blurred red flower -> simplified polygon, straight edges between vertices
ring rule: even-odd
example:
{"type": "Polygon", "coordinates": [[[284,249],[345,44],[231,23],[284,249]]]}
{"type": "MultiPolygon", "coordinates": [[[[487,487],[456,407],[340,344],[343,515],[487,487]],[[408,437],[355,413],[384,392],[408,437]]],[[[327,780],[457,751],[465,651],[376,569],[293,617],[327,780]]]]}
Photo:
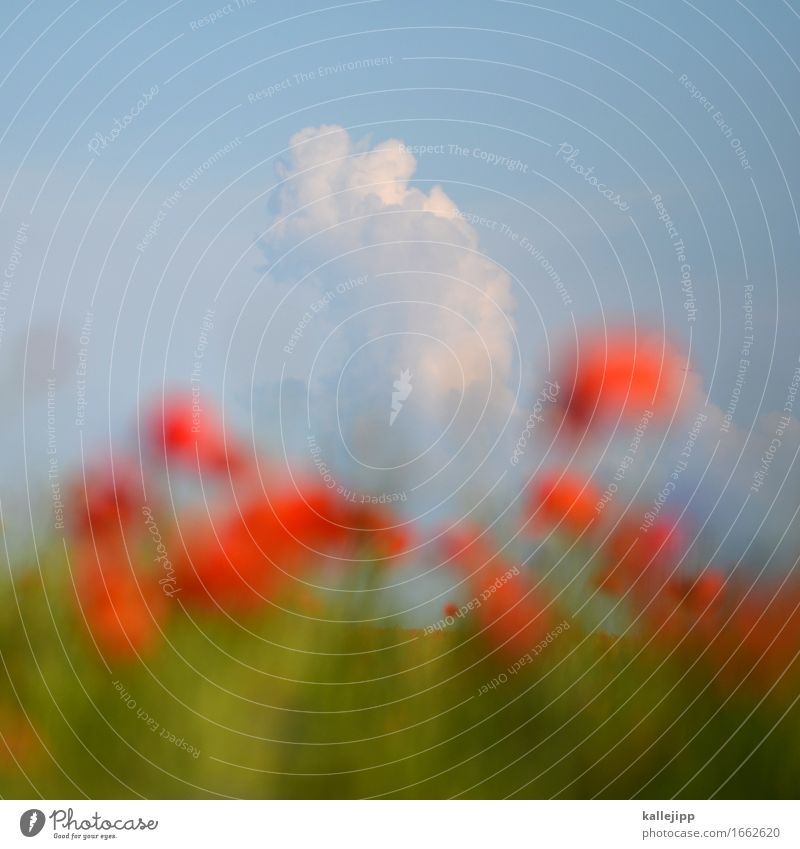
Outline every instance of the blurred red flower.
{"type": "Polygon", "coordinates": [[[669,589],[673,591],[677,581],[677,567],[686,544],[686,535],[675,519],[665,516],[656,521],[649,529],[643,531],[637,523],[629,519],[622,519],[611,535],[603,553],[607,563],[597,576],[597,584],[601,589],[620,595],[630,593],[641,599],[650,600],[659,592],[669,589]]]}
{"type": "Polygon", "coordinates": [[[505,654],[516,659],[531,651],[546,636],[554,621],[550,600],[541,589],[533,587],[521,572],[505,562],[496,562],[493,566],[485,568],[472,581],[475,598],[481,601],[476,613],[479,624],[488,638],[505,654]]]}
{"type": "Polygon", "coordinates": [[[71,528],[76,535],[118,532],[132,520],[145,500],[140,478],[134,465],[130,461],[109,460],[104,462],[98,462],[83,470],[81,478],[74,481],[71,487],[71,528]]]}
{"type": "Polygon", "coordinates": [[[685,360],[657,334],[626,329],[613,329],[605,333],[593,332],[580,337],[578,354],[567,358],[571,365],[559,379],[563,389],[561,396],[567,424],[574,429],[583,431],[590,423],[602,423],[622,417],[626,419],[638,419],[648,411],[663,417],[679,407],[687,372],[685,360]]]}
{"type": "Polygon", "coordinates": [[[541,475],[532,486],[529,503],[532,523],[537,526],[554,527],[579,535],[589,529],[598,517],[596,506],[600,498],[600,492],[591,482],[569,471],[558,472],[554,471],[541,475]]]}
{"type": "Polygon", "coordinates": [[[724,574],[715,568],[707,568],[694,580],[689,579],[683,582],[676,594],[682,596],[681,600],[690,610],[699,615],[710,609],[721,602],[724,597],[726,579],[724,574]]]}
{"type": "Polygon", "coordinates": [[[245,452],[236,439],[226,432],[216,412],[190,395],[181,392],[171,394],[158,406],[150,412],[146,422],[146,434],[150,446],[167,460],[183,466],[187,469],[213,474],[238,472],[245,465],[245,452]]]}
{"type": "Polygon", "coordinates": [[[485,637],[506,656],[517,660],[532,650],[547,634],[554,620],[551,604],[545,592],[531,585],[521,568],[497,550],[488,536],[475,526],[466,526],[446,532],[441,539],[441,546],[447,560],[465,572],[470,598],[466,606],[472,605],[472,614],[485,637]]]}
{"type": "Polygon", "coordinates": [[[190,519],[176,558],[177,584],[185,589],[183,599],[213,601],[228,609],[247,609],[266,599],[273,598],[289,578],[297,577],[331,559],[352,559],[391,558],[404,552],[409,543],[407,533],[393,522],[391,513],[368,506],[348,504],[324,486],[311,486],[302,490],[287,487],[271,495],[253,496],[237,510],[213,524],[208,517],[190,519]]]}
{"type": "Polygon", "coordinates": [[[442,563],[454,565],[470,575],[498,556],[493,546],[490,536],[478,525],[462,523],[459,527],[452,527],[442,531],[439,537],[439,545],[444,559],[442,563]]]}
{"type": "Polygon", "coordinates": [[[271,595],[280,577],[280,573],[249,533],[241,516],[214,521],[207,515],[185,517],[179,521],[180,535],[170,547],[174,558],[175,584],[180,593],[176,596],[181,602],[217,605],[226,610],[249,610],[271,595]]]}
{"type": "Polygon", "coordinates": [[[800,663],[800,586],[795,579],[779,587],[772,584],[747,586],[723,575],[718,569],[709,568],[696,578],[674,578],[662,584],[661,590],[650,596],[633,596],[640,613],[638,622],[662,647],[667,646],[686,664],[687,669],[704,670],[715,685],[726,692],[737,691],[746,695],[755,690],[779,700],[785,696],[794,697],[792,670],[797,674],[800,663]]]}
{"type": "Polygon", "coordinates": [[[712,645],[712,657],[717,668],[725,667],[724,680],[728,686],[751,685],[755,683],[762,692],[774,688],[777,695],[797,696],[790,670],[793,666],[796,675],[800,662],[800,585],[795,577],[782,585],[770,584],[757,587],[735,586],[729,594],[728,602],[716,618],[716,639],[712,645]],[[726,610],[733,613],[726,616],[726,610]]]}
{"type": "Polygon", "coordinates": [[[391,559],[403,556],[413,545],[413,535],[409,525],[401,522],[391,510],[383,506],[366,504],[345,503],[337,505],[333,512],[332,519],[350,538],[362,558],[367,559],[391,559]]]}
{"type": "Polygon", "coordinates": [[[74,551],[74,573],[78,603],[91,633],[101,652],[121,659],[133,657],[149,649],[155,644],[158,634],[157,624],[162,617],[165,607],[165,598],[152,574],[144,569],[141,573],[134,572],[122,535],[110,535],[80,544],[74,551]]]}

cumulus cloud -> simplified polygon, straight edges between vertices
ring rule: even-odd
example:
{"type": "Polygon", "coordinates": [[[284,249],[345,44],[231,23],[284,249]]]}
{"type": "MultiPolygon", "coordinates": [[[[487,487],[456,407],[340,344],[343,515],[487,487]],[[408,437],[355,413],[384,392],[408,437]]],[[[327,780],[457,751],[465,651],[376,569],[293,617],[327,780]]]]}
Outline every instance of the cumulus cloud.
{"type": "Polygon", "coordinates": [[[393,486],[411,486],[438,469],[453,484],[481,460],[516,408],[513,381],[515,354],[512,279],[480,250],[476,232],[441,187],[414,184],[416,161],[400,140],[391,139],[371,146],[368,140],[356,141],[338,125],[304,129],[291,137],[288,157],[279,170],[281,182],[270,203],[274,216],[263,242],[277,307],[272,314],[269,336],[277,359],[285,366],[284,379],[306,381],[310,427],[319,441],[324,433],[332,465],[341,457],[351,468],[393,479],[393,486]],[[400,413],[390,422],[393,384],[403,372],[410,372],[411,390],[400,413]],[[446,472],[443,468],[458,451],[460,460],[446,472]]]}
{"type": "MultiPolygon", "coordinates": [[[[356,144],[345,129],[335,125],[324,125],[318,128],[305,128],[290,138],[289,163],[279,167],[278,172],[286,181],[279,193],[278,207],[279,215],[274,232],[280,240],[291,234],[299,236],[321,233],[329,228],[337,228],[347,220],[365,217],[356,229],[349,232],[351,245],[359,245],[353,239],[366,231],[381,232],[382,224],[370,218],[384,209],[397,207],[414,212],[426,212],[439,219],[454,221],[458,216],[457,208],[440,187],[435,185],[429,192],[408,185],[416,169],[416,160],[399,139],[391,139],[369,148],[367,140],[356,144]]],[[[404,223],[405,232],[423,236],[431,231],[433,221],[415,217],[404,223]]],[[[469,228],[464,227],[461,235],[471,235],[469,228]]],[[[332,238],[341,239],[341,231],[332,238]]]]}

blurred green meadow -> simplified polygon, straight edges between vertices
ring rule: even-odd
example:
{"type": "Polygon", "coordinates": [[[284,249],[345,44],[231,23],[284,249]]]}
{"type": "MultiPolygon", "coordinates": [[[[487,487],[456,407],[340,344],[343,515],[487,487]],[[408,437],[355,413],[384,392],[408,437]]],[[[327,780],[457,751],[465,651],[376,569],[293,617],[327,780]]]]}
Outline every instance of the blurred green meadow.
{"type": "Polygon", "coordinates": [[[722,685],[708,664],[691,664],[664,644],[632,631],[621,637],[586,632],[576,621],[513,673],[514,657],[497,649],[466,616],[430,634],[403,628],[343,624],[332,602],[283,595],[277,602],[240,615],[173,607],[154,648],[116,661],[99,652],[76,604],[76,589],[65,554],[55,549],[2,585],[0,720],[0,794],[7,798],[195,798],[218,797],[273,798],[451,797],[590,798],[779,798],[795,796],[800,785],[800,707],[795,696],[800,670],[796,660],[782,672],[780,688],[761,693],[744,678],[722,685]]]}

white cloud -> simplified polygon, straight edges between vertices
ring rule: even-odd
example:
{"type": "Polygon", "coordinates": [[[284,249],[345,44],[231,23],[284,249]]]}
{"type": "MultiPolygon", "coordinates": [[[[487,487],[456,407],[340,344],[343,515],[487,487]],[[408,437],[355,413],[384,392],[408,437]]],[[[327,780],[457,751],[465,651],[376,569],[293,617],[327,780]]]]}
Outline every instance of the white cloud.
{"type": "MultiPolygon", "coordinates": [[[[353,451],[357,463],[386,466],[409,462],[436,443],[436,449],[416,465],[426,477],[460,448],[474,428],[494,433],[501,431],[517,403],[511,386],[514,363],[514,302],[511,277],[480,251],[475,229],[460,217],[457,206],[441,187],[415,186],[413,178],[417,162],[400,141],[391,139],[372,146],[366,141],[355,141],[341,126],[306,128],[292,137],[286,163],[280,169],[282,181],[270,203],[275,216],[264,243],[271,280],[280,282],[275,297],[287,297],[273,320],[272,342],[289,378],[307,381],[313,429],[329,427],[342,447],[349,437],[360,436],[353,451]],[[394,427],[388,432],[392,385],[405,368],[411,371],[414,389],[394,427]],[[281,349],[308,310],[312,314],[288,357],[281,349]],[[336,285],[357,277],[367,281],[340,293],[336,285]],[[332,292],[322,308],[314,310],[314,301],[332,292]]],[[[482,446],[470,444],[461,461],[478,462],[486,456],[482,446]]],[[[401,475],[414,478],[413,461],[401,475]]]]}

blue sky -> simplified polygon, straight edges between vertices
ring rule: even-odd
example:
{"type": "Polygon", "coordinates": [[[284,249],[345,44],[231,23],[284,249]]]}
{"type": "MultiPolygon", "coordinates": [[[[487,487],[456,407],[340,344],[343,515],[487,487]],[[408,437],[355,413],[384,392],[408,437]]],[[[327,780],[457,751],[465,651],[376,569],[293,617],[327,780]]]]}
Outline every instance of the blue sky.
{"type": "MultiPolygon", "coordinates": [[[[359,270],[357,263],[312,268],[309,251],[267,235],[282,201],[279,167],[291,170],[290,138],[304,129],[336,124],[361,151],[395,138],[419,153],[408,186],[428,194],[438,184],[472,226],[480,250],[508,275],[516,353],[506,376],[522,410],[536,397],[559,339],[587,323],[638,323],[663,328],[674,343],[690,350],[709,402],[724,411],[731,402],[745,329],[746,285],[752,284],[753,354],[735,406],[735,425],[752,460],[742,474],[748,480],[764,448],[750,430],[770,432],[769,415],[783,408],[798,359],[800,232],[797,209],[800,10],[796,2],[563,2],[547,6],[521,2],[349,3],[95,2],[54,3],[6,1],[1,14],[0,105],[4,114],[0,211],[4,255],[11,258],[20,224],[28,225],[0,339],[11,445],[4,468],[38,468],[46,378],[53,372],[59,388],[59,452],[66,466],[78,456],[81,438],[99,445],[125,435],[140,400],[168,385],[186,385],[204,314],[213,309],[215,330],[203,363],[203,388],[261,440],[274,445],[279,435],[274,395],[284,364],[279,351],[313,294],[359,270]],[[90,314],[85,423],[74,425],[81,331],[90,314]],[[683,240],[693,312],[689,313],[674,241],[683,240]],[[673,240],[653,199],[658,194],[678,234],[673,240]],[[620,202],[604,197],[585,169],[620,202]],[[116,119],[127,125],[112,139],[116,119]],[[140,247],[158,217],[157,232],[140,247]]],[[[297,358],[287,389],[302,401],[307,388],[297,358]]],[[[340,343],[333,360],[358,342],[358,333],[340,343]]],[[[794,448],[786,443],[782,468],[791,468],[794,448]]],[[[329,401],[329,382],[316,388],[329,401]]]]}

